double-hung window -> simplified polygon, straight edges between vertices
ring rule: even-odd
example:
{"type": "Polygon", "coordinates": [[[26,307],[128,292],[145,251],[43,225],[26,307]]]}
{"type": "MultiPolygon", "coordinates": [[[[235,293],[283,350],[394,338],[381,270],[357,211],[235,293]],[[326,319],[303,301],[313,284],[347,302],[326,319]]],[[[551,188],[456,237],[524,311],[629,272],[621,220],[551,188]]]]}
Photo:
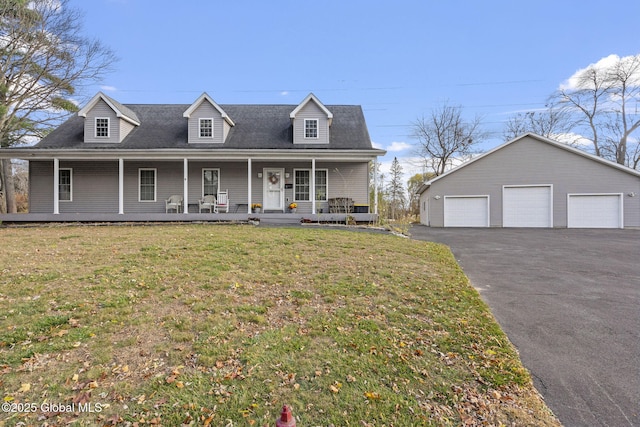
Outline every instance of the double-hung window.
{"type": "Polygon", "coordinates": [[[318,137],[318,119],[305,119],[304,122],[304,135],[305,139],[317,139],[318,137]]]}
{"type": "Polygon", "coordinates": [[[64,169],[60,168],[59,171],[58,194],[58,201],[72,201],[72,169],[64,169]]]}
{"type": "Polygon", "coordinates": [[[156,202],[156,184],[157,170],[149,168],[140,168],[139,171],[139,202],[156,202]]]}
{"type": "Polygon", "coordinates": [[[219,179],[220,169],[202,169],[202,196],[212,195],[216,196],[218,194],[219,184],[219,179]]]}
{"type": "Polygon", "coordinates": [[[98,138],[108,138],[109,136],[109,125],[110,119],[108,118],[96,118],[95,121],[95,136],[98,138]]]}
{"type": "Polygon", "coordinates": [[[200,138],[213,138],[213,119],[211,118],[200,118],[199,121],[199,134],[200,138]]]}
{"type": "MultiPolygon", "coordinates": [[[[296,201],[311,201],[311,170],[307,169],[298,169],[294,171],[294,197],[296,201]]],[[[327,170],[325,169],[315,170],[315,201],[327,201],[327,196],[328,185],[327,180],[327,170]]]]}

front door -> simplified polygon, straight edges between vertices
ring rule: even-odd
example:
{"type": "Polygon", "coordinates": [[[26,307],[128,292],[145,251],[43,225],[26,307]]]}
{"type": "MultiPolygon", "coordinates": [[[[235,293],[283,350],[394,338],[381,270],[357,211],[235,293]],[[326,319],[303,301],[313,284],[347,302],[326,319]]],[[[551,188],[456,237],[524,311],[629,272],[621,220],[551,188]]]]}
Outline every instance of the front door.
{"type": "Polygon", "coordinates": [[[268,211],[279,210],[284,212],[284,169],[263,169],[263,191],[264,211],[268,211]]]}

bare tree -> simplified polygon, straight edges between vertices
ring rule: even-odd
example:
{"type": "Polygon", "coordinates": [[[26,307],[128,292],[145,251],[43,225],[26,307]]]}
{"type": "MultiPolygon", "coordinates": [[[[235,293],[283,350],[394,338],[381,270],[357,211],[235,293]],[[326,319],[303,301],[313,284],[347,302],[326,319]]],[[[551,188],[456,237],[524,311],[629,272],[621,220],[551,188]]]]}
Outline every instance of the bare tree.
{"type": "Polygon", "coordinates": [[[409,200],[409,211],[411,215],[419,215],[420,211],[418,190],[422,185],[435,176],[433,173],[418,173],[409,178],[407,182],[407,189],[409,200]]]}
{"type": "Polygon", "coordinates": [[[637,146],[639,137],[634,137],[640,127],[640,54],[621,58],[614,55],[610,56],[575,73],[553,96],[555,106],[561,108],[575,118],[575,128],[592,141],[594,154],[634,168],[640,165],[640,150],[637,146]]]}
{"type": "Polygon", "coordinates": [[[433,110],[429,116],[423,116],[412,123],[412,136],[418,140],[418,153],[423,159],[427,168],[433,170],[436,176],[444,173],[455,157],[466,157],[472,154],[474,146],[487,136],[481,129],[481,119],[477,116],[469,122],[462,117],[462,107],[445,104],[441,107],[433,110]]]}
{"type": "Polygon", "coordinates": [[[402,174],[403,174],[402,167],[397,158],[395,156],[390,169],[390,180],[387,189],[390,207],[390,214],[392,219],[397,219],[399,213],[403,211],[405,206],[406,200],[402,174]]]}
{"type": "MultiPolygon", "coordinates": [[[[569,134],[571,127],[568,115],[565,110],[548,107],[544,110],[540,111],[531,111],[518,113],[510,117],[507,122],[503,131],[504,139],[508,141],[529,132],[551,139],[564,139],[563,136],[569,134]]],[[[572,145],[576,141],[568,141],[562,140],[572,145]]]]}
{"type": "MultiPolygon", "coordinates": [[[[77,89],[89,83],[97,81],[108,71],[115,60],[113,52],[97,41],[88,39],[80,33],[82,17],[79,11],[69,7],[67,0],[0,0],[0,148],[23,143],[31,138],[40,138],[67,115],[78,110],[73,98],[77,89]]],[[[10,160],[3,160],[5,188],[13,188],[10,160]]],[[[16,212],[15,200],[7,199],[8,212],[16,212]]]]}

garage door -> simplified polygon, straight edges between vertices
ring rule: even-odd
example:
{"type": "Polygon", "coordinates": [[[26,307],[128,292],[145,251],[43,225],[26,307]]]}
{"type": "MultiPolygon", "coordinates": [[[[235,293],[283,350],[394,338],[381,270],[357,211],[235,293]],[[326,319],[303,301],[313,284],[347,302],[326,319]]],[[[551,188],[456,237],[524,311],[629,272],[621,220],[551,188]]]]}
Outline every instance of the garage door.
{"type": "Polygon", "coordinates": [[[570,228],[623,228],[622,194],[568,194],[568,222],[567,226],[570,228]]]}
{"type": "Polygon", "coordinates": [[[444,227],[489,227],[489,196],[445,196],[444,201],[444,227]]]}
{"type": "Polygon", "coordinates": [[[552,189],[551,185],[543,185],[537,186],[503,186],[503,227],[552,227],[552,189]]]}

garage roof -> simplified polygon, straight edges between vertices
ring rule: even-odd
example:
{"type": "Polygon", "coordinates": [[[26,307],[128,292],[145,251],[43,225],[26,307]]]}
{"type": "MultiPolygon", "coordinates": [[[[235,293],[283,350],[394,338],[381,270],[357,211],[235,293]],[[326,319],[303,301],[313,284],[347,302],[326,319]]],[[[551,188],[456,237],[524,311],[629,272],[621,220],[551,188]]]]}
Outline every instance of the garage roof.
{"type": "Polygon", "coordinates": [[[633,169],[594,155],[570,146],[536,134],[534,133],[526,133],[491,150],[457,167],[452,169],[441,175],[425,183],[418,189],[417,193],[422,194],[429,188],[432,183],[458,171],[459,170],[489,155],[527,137],[535,138],[537,140],[586,158],[590,159],[603,164],[607,166],[615,168],[635,176],[640,177],[640,171],[633,169]]]}

